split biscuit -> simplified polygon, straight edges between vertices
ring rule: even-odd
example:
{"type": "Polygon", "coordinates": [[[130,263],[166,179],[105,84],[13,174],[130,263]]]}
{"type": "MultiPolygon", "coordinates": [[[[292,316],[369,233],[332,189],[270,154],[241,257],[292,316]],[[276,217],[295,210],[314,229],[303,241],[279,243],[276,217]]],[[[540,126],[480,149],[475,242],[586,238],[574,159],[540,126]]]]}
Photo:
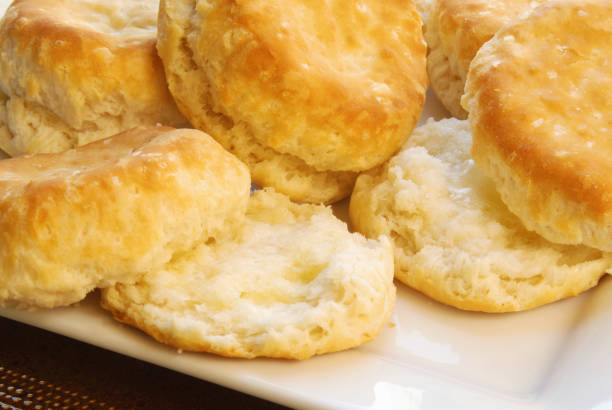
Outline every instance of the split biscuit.
{"type": "Polygon", "coordinates": [[[177,109],[167,88],[162,65],[155,49],[158,0],[101,1],[95,0],[14,0],[0,23],[0,91],[7,97],[0,99],[0,148],[12,156],[24,154],[59,152],[97,140],[140,125],[183,125],[187,122],[177,109]]]}
{"type": "Polygon", "coordinates": [[[167,262],[176,253],[190,249],[196,242],[209,238],[218,239],[238,229],[244,217],[249,195],[250,181],[247,167],[210,138],[198,130],[175,130],[165,127],[141,127],[64,153],[28,155],[0,161],[0,306],[14,306],[23,308],[63,306],[79,301],[93,288],[109,286],[118,281],[133,282],[142,274],[167,262]]]}
{"type": "Polygon", "coordinates": [[[443,303],[463,309],[490,312],[503,312],[524,310],[578,294],[596,285],[606,271],[612,271],[612,255],[589,247],[554,244],[524,228],[519,219],[506,208],[495,189],[495,184],[476,167],[470,157],[471,138],[467,121],[448,119],[418,127],[399,153],[379,169],[360,175],[350,201],[350,217],[354,228],[369,237],[389,236],[395,248],[395,276],[404,283],[443,303]]]}
{"type": "Polygon", "coordinates": [[[429,48],[427,60],[427,68],[432,88],[441,102],[453,116],[462,119],[467,118],[467,112],[461,107],[460,100],[464,92],[464,88],[470,63],[482,45],[491,38],[500,28],[532,10],[537,6],[548,0],[428,0],[422,7],[426,10],[425,27],[425,37],[429,48]]]}
{"type": "Polygon", "coordinates": [[[249,165],[256,184],[272,186],[296,200],[304,199],[302,186],[323,186],[326,193],[315,192],[311,194],[328,202],[349,194],[356,173],[380,164],[395,152],[416,124],[423,106],[427,84],[425,65],[426,51],[420,19],[412,0],[350,2],[339,0],[302,1],[229,1],[161,0],[158,33],[158,50],[164,65],[170,89],[180,109],[194,126],[207,132],[249,165]],[[296,175],[299,187],[295,192],[285,181],[296,175]],[[272,167],[261,163],[276,162],[272,167]]]}
{"type": "Polygon", "coordinates": [[[116,319],[142,329],[159,341],[184,350],[209,352],[225,356],[251,358],[260,356],[297,359],[305,359],[313,355],[347,349],[372,340],[390,316],[395,300],[392,247],[386,237],[378,241],[365,239],[362,235],[349,233],[346,224],[334,217],[329,207],[292,203],[283,195],[261,190],[254,193],[249,203],[244,230],[233,240],[204,243],[174,259],[162,269],[150,271],[135,285],[118,284],[102,291],[102,306],[112,312],[116,319]]]}
{"type": "Polygon", "coordinates": [[[470,69],[463,104],[470,114],[470,122],[474,138],[473,157],[477,164],[493,179],[504,202],[521,220],[526,227],[554,242],[569,244],[581,244],[612,252],[612,140],[610,136],[612,128],[612,75],[610,69],[612,65],[612,2],[586,0],[550,2],[537,8],[527,18],[507,26],[497,33],[478,53],[470,69]]]}

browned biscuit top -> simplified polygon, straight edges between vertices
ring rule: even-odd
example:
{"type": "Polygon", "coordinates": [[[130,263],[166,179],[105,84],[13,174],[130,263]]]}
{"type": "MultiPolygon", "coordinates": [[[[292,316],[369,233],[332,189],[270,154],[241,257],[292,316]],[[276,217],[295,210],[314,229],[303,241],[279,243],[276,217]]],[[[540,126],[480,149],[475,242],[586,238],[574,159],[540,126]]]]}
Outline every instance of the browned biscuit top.
{"type": "Polygon", "coordinates": [[[186,116],[195,124],[200,110],[211,109],[234,124],[246,124],[253,137],[279,152],[295,155],[319,170],[363,170],[381,163],[397,149],[416,123],[421,111],[427,84],[425,69],[425,47],[421,30],[421,21],[411,0],[348,2],[344,0],[293,1],[195,1],[161,2],[159,50],[168,74],[170,86],[186,116]],[[181,92],[179,82],[188,80],[186,72],[200,70],[200,88],[207,89],[208,107],[199,108],[186,101],[194,83],[181,92]],[[171,56],[178,52],[188,55],[190,61],[179,65],[171,56]],[[175,43],[174,35],[184,39],[175,43]]]}
{"type": "Polygon", "coordinates": [[[612,141],[609,136],[612,125],[612,76],[609,71],[612,60],[612,3],[587,1],[559,3],[546,5],[535,11],[529,19],[505,28],[479,52],[470,74],[465,104],[474,118],[472,123],[476,125],[474,148],[476,154],[484,144],[492,144],[516,171],[550,190],[562,191],[568,198],[585,203],[592,213],[612,212],[612,141]]]}

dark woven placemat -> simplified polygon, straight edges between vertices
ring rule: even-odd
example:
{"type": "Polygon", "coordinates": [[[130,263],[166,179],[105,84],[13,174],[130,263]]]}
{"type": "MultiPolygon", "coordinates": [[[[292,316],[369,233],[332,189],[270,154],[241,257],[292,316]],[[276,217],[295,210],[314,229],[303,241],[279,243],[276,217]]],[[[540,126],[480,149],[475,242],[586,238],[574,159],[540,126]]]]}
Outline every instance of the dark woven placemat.
{"type": "Polygon", "coordinates": [[[31,376],[0,366],[0,408],[27,408],[40,410],[49,408],[64,409],[90,409],[94,408],[115,409],[115,406],[110,406],[105,402],[97,400],[85,394],[79,394],[31,376]]]}
{"type": "Polygon", "coordinates": [[[278,405],[176,372],[83,343],[0,317],[0,409],[181,409],[230,408],[267,409],[283,409],[278,405]]]}

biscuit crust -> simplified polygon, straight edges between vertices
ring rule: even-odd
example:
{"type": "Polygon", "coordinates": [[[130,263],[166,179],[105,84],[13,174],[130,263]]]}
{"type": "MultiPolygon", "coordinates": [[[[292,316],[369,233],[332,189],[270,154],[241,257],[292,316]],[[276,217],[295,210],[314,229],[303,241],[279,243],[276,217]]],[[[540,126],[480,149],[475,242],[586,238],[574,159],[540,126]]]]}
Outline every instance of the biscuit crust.
{"type": "Polygon", "coordinates": [[[470,121],[474,135],[473,158],[495,181],[503,200],[528,228],[555,242],[573,244],[581,243],[607,251],[612,250],[612,164],[609,159],[612,152],[612,143],[609,137],[612,118],[612,77],[608,68],[612,61],[612,46],[608,40],[611,35],[612,6],[607,2],[585,1],[566,1],[542,5],[527,18],[504,28],[478,52],[470,70],[463,104],[470,113],[470,121]]]}
{"type": "Polygon", "coordinates": [[[319,171],[308,165],[301,159],[292,155],[279,153],[273,149],[262,144],[251,136],[244,124],[229,124],[223,117],[208,111],[203,116],[202,122],[194,121],[194,125],[199,128],[208,130],[224,148],[238,157],[249,167],[253,183],[260,187],[274,187],[276,191],[286,195],[296,202],[318,203],[331,204],[349,196],[352,190],[358,173],[348,171],[319,171]]]}
{"type": "Polygon", "coordinates": [[[425,36],[429,49],[427,67],[432,87],[440,100],[453,116],[462,119],[467,118],[467,113],[460,104],[470,63],[482,45],[491,38],[500,28],[532,10],[538,5],[548,0],[434,0],[428,3],[428,18],[425,24],[425,36]]]}
{"type": "Polygon", "coordinates": [[[247,168],[211,138],[196,130],[175,130],[165,127],[136,128],[65,153],[24,156],[0,161],[0,305],[24,308],[63,306],[79,301],[93,288],[109,286],[118,281],[133,282],[143,273],[168,261],[174,253],[189,249],[196,241],[225,235],[241,223],[248,199],[250,182],[247,168]]]}
{"type": "Polygon", "coordinates": [[[503,312],[524,310],[578,294],[596,285],[606,271],[612,271],[612,254],[588,247],[555,244],[524,228],[519,219],[506,208],[495,189],[495,184],[476,167],[470,157],[471,138],[467,121],[450,119],[429,123],[416,129],[401,151],[383,167],[360,175],[350,201],[350,216],[354,228],[369,237],[388,236],[395,247],[395,276],[404,283],[443,303],[463,309],[490,312],[503,312]]]}
{"type": "Polygon", "coordinates": [[[156,19],[158,2],[154,0],[113,1],[83,0],[16,0],[10,6],[0,24],[0,88],[9,98],[0,108],[10,135],[6,138],[0,135],[0,148],[12,155],[43,152],[57,152],[93,141],[139,125],[178,125],[187,122],[176,107],[167,88],[162,65],[156,52],[156,19]]]}
{"type": "Polygon", "coordinates": [[[219,115],[231,126],[243,126],[249,136],[277,152],[295,156],[318,171],[360,171],[382,163],[399,147],[416,123],[422,108],[427,84],[425,69],[425,46],[421,29],[421,21],[412,0],[368,1],[357,4],[339,0],[301,1],[202,1],[161,1],[158,48],[166,70],[170,88],[184,114],[193,124],[209,132],[207,116],[219,115]]]}
{"type": "Polygon", "coordinates": [[[224,356],[250,358],[261,356],[296,359],[305,359],[314,355],[351,348],[372,340],[390,316],[395,300],[395,288],[393,282],[393,258],[390,243],[384,237],[380,241],[368,240],[358,234],[350,234],[345,224],[333,216],[329,207],[291,203],[285,196],[267,191],[256,191],[249,203],[244,229],[236,241],[218,241],[213,244],[201,244],[160,269],[149,272],[137,283],[130,286],[119,284],[102,292],[102,306],[111,311],[117,319],[140,328],[159,341],[181,349],[209,352],[224,356]]]}

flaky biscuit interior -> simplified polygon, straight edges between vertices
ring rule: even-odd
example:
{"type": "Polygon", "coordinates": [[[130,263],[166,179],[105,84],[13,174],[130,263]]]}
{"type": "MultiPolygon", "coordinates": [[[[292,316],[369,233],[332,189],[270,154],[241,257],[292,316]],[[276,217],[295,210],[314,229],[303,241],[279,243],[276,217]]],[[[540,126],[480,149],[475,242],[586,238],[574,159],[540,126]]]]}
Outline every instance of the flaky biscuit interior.
{"type": "Polygon", "coordinates": [[[612,254],[583,246],[557,245],[524,228],[520,220],[507,209],[496,191],[494,183],[477,168],[470,157],[471,138],[467,121],[448,119],[437,122],[431,121],[417,129],[399,153],[378,170],[363,174],[358,179],[350,202],[350,215],[354,228],[369,237],[390,236],[395,248],[395,275],[399,280],[439,301],[462,309],[492,312],[507,312],[527,309],[577,294],[596,285],[600,277],[612,269],[612,254]]]}
{"type": "Polygon", "coordinates": [[[387,240],[367,240],[359,234],[350,234],[345,224],[333,216],[329,207],[292,204],[285,196],[267,191],[257,191],[250,200],[245,226],[238,240],[204,243],[175,259],[163,268],[149,272],[137,284],[130,286],[118,285],[103,292],[102,304],[120,320],[139,327],[160,341],[182,349],[209,352],[226,356],[251,358],[259,356],[304,359],[313,355],[350,348],[372,340],[389,317],[395,301],[392,248],[387,240]]]}

